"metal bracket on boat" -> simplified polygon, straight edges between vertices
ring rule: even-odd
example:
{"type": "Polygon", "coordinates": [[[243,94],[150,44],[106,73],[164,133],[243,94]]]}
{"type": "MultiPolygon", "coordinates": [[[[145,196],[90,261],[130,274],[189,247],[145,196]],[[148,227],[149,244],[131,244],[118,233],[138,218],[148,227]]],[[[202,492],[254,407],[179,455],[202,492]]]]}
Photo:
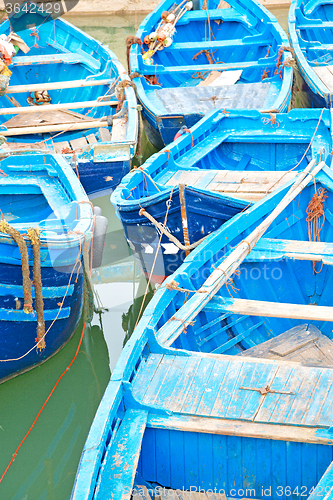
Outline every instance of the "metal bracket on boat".
{"type": "Polygon", "coordinates": [[[143,404],[135,398],[132,392],[132,384],[127,381],[123,381],[122,384],[123,393],[124,397],[124,401],[125,409],[143,410],[151,413],[165,415],[172,415],[172,412],[163,408],[156,406],[154,406],[143,404]]]}
{"type": "Polygon", "coordinates": [[[168,348],[159,343],[156,334],[156,329],[151,326],[149,326],[145,329],[147,330],[148,344],[151,353],[157,354],[174,355],[189,357],[191,353],[182,349],[168,348]]]}

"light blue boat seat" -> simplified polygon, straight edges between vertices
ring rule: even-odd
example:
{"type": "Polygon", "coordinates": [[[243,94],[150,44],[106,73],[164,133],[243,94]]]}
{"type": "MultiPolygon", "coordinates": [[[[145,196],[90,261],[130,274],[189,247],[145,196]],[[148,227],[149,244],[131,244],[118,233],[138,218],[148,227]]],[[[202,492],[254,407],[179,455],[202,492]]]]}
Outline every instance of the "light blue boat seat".
{"type": "Polygon", "coordinates": [[[100,69],[101,63],[92,57],[87,54],[79,53],[72,53],[67,53],[45,54],[38,55],[28,56],[15,56],[10,66],[11,67],[29,65],[56,64],[54,63],[78,64],[82,64],[86,66],[93,71],[97,71],[100,69]]]}
{"type": "MultiPolygon", "coordinates": [[[[236,22],[241,23],[250,28],[255,24],[255,18],[251,18],[248,14],[241,14],[232,8],[227,9],[209,9],[209,20],[219,20],[231,22],[236,22]]],[[[186,13],[184,15],[177,23],[177,26],[188,24],[190,22],[195,21],[199,21],[201,22],[207,20],[207,10],[194,10],[186,13]]]]}
{"type": "Polygon", "coordinates": [[[254,37],[245,37],[247,38],[226,40],[200,41],[196,42],[195,45],[191,42],[183,42],[175,43],[170,46],[173,51],[180,50],[193,50],[194,48],[199,50],[206,49],[211,49],[232,47],[243,46],[251,46],[256,45],[260,46],[271,45],[271,40],[261,37],[257,39],[254,37]]]}
{"type": "Polygon", "coordinates": [[[150,66],[146,65],[141,70],[144,75],[157,75],[165,73],[169,74],[170,73],[183,73],[213,70],[221,71],[235,69],[244,69],[248,68],[261,69],[267,68],[271,61],[267,58],[268,59],[263,59],[262,63],[256,61],[236,62],[225,63],[217,64],[208,64],[189,65],[169,66],[165,67],[161,65],[150,66]]]}

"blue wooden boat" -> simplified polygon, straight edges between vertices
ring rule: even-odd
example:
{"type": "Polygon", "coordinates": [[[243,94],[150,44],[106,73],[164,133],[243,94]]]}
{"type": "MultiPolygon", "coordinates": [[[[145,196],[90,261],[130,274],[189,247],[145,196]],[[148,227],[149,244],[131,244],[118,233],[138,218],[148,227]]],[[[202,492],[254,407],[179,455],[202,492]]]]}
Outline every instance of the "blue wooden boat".
{"type": "Polygon", "coordinates": [[[68,163],[59,155],[45,154],[37,151],[21,155],[11,155],[0,162],[0,206],[2,219],[0,221],[0,378],[1,382],[33,367],[55,354],[69,339],[77,326],[82,310],[84,295],[84,276],[83,269],[89,267],[89,248],[93,227],[93,212],[92,207],[83,189],[68,163]]]}
{"type": "Polygon", "coordinates": [[[72,495],[73,500],[103,500],[112,496],[113,500],[147,499],[212,500],[251,498],[277,500],[298,497],[301,490],[306,498],[331,498],[333,467],[332,401],[333,389],[332,295],[333,263],[333,179],[332,170],[317,158],[310,164],[310,175],[300,175],[293,186],[294,179],[231,220],[194,250],[177,272],[157,290],[132,337],[128,342],[113,373],[93,423],[82,454],[72,495]],[[307,220],[310,214],[318,216],[316,229],[320,229],[320,241],[313,241],[314,234],[307,220]],[[232,274],[238,265],[239,272],[232,274]]]}
{"type": "Polygon", "coordinates": [[[288,38],[274,17],[255,0],[231,0],[227,2],[218,0],[197,0],[193,2],[181,2],[177,9],[173,0],[163,0],[143,21],[137,33],[143,44],[143,49],[138,45],[132,45],[130,60],[132,76],[137,88],[138,97],[143,107],[142,111],[147,136],[151,143],[159,149],[173,140],[176,133],[182,126],[191,127],[210,110],[218,108],[274,110],[278,112],[286,112],[291,99],[293,72],[290,66],[291,54],[283,50],[288,46],[288,38]],[[173,22],[166,22],[176,17],[173,22]]]}
{"type": "Polygon", "coordinates": [[[185,133],[171,145],[148,159],[142,169],[132,171],[112,195],[111,199],[122,222],[127,240],[142,272],[154,282],[161,282],[179,267],[189,249],[193,249],[203,237],[217,229],[232,216],[295,175],[295,171],[288,173],[294,167],[301,168],[307,164],[320,148],[324,148],[326,158],[332,148],[330,111],[308,110],[293,110],[289,113],[276,116],[262,114],[257,111],[234,111],[226,114],[216,110],[196,124],[189,133],[185,133]],[[171,238],[164,232],[161,239],[162,225],[167,217],[166,225],[171,238]],[[317,127],[315,138],[310,142],[317,127]]]}
{"type": "Polygon", "coordinates": [[[111,192],[130,169],[131,160],[135,153],[138,136],[138,115],[135,91],[122,65],[115,54],[107,47],[64,20],[52,18],[46,14],[26,13],[24,7],[36,4],[23,4],[20,11],[0,24],[0,35],[7,35],[14,30],[30,49],[25,55],[21,50],[13,57],[9,69],[13,72],[5,95],[0,98],[0,134],[7,138],[2,150],[48,149],[64,155],[78,176],[87,193],[91,198],[111,192]],[[40,104],[29,106],[27,102],[40,104]]]}
{"type": "Polygon", "coordinates": [[[300,96],[304,107],[326,107],[331,108],[332,104],[333,84],[333,78],[332,74],[333,66],[332,38],[333,34],[332,13],[332,3],[328,1],[314,0],[293,0],[289,13],[289,31],[291,43],[294,50],[299,69],[304,81],[303,85],[299,85],[301,91],[300,96]]]}

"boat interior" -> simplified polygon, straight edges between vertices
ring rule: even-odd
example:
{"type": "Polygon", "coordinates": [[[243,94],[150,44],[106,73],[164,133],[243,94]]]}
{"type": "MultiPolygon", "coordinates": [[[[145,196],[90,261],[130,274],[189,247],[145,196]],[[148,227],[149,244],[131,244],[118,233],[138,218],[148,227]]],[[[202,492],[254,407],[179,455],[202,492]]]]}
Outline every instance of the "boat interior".
{"type": "MultiPolygon", "coordinates": [[[[154,53],[152,66],[145,64],[141,54],[137,52],[139,71],[146,76],[142,81],[143,88],[151,104],[161,112],[176,113],[198,112],[205,113],[216,106],[234,108],[270,109],[274,108],[277,96],[282,88],[282,79],[277,68],[278,52],[285,35],[272,16],[257,5],[248,6],[244,1],[200,0],[194,3],[193,10],[187,11],[176,24],[176,31],[171,45],[154,53]],[[213,70],[219,78],[219,83],[207,81],[213,70]]],[[[143,26],[142,39],[149,34],[143,26]]],[[[156,27],[159,20],[156,15],[156,27]]]]}
{"type": "Polygon", "coordinates": [[[51,154],[45,155],[37,152],[29,155],[11,155],[1,160],[0,193],[0,206],[2,218],[21,231],[30,227],[32,223],[36,223],[41,230],[51,230],[54,235],[66,233],[70,230],[77,229],[78,219],[84,212],[88,216],[87,207],[81,206],[78,212],[78,201],[84,199],[83,190],[78,191],[75,183],[71,184],[71,176],[75,176],[67,164],[59,164],[59,156],[56,160],[51,154]]]}
{"type": "Polygon", "coordinates": [[[296,110],[285,115],[271,116],[254,111],[241,115],[234,112],[225,115],[218,111],[211,113],[204,123],[193,127],[190,133],[184,132],[187,136],[186,141],[182,140],[181,145],[174,143],[147,160],[145,170],[135,172],[122,182],[124,186],[121,195],[123,204],[130,204],[143,198],[151,200],[165,192],[169,194],[173,189],[176,194],[178,185],[183,184],[196,190],[203,190],[215,194],[228,195],[252,202],[257,201],[293,178],[299,170],[303,170],[318,150],[322,150],[322,157],[326,159],[331,150],[332,137],[329,111],[325,112],[319,124],[318,139],[312,142],[310,147],[311,138],[320,118],[320,112],[313,110],[311,115],[306,117],[302,110],[296,110]],[[305,118],[308,127],[303,127],[305,118]]]}
{"type": "MultiPolygon", "coordinates": [[[[115,85],[119,76],[119,64],[115,55],[105,46],[61,19],[54,19],[50,16],[38,13],[25,15],[24,9],[19,13],[13,15],[1,24],[1,33],[8,35],[12,30],[18,34],[30,49],[26,54],[21,51],[13,57],[9,68],[12,72],[10,83],[5,96],[0,97],[1,110],[0,117],[2,132],[7,141],[4,147],[13,150],[25,148],[33,149],[48,148],[58,153],[76,151],[88,148],[98,142],[115,142],[126,139],[127,129],[123,120],[124,116],[115,117],[113,125],[112,119],[118,112],[118,101],[114,96],[115,85]],[[51,104],[54,108],[46,108],[42,105],[32,105],[34,112],[29,105],[28,100],[36,100],[45,99],[44,105],[51,104]],[[15,114],[15,107],[27,107],[27,113],[15,114]],[[106,103],[97,103],[97,98],[106,103]],[[68,103],[73,103],[71,108],[68,103]]],[[[125,103],[124,112],[132,113],[125,103]]]]}

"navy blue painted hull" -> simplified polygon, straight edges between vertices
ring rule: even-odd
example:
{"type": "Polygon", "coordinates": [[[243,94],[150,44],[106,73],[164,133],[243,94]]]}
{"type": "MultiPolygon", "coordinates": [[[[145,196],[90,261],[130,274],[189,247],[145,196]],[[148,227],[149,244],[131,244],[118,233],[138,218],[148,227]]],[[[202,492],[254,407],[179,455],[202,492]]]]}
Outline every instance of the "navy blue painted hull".
{"type": "Polygon", "coordinates": [[[87,194],[91,199],[111,193],[119,184],[124,176],[130,172],[131,165],[129,159],[128,161],[102,162],[82,162],[78,161],[77,165],[80,181],[87,194]]]}
{"type": "MultiPolygon", "coordinates": [[[[20,266],[16,266],[0,264],[0,286],[6,285],[8,292],[0,297],[0,329],[1,333],[0,344],[0,381],[2,382],[25,371],[46,360],[57,352],[70,339],[76,328],[82,312],[83,302],[83,277],[81,272],[77,277],[76,273],[71,277],[70,268],[57,271],[51,268],[42,268],[42,279],[43,287],[54,286],[53,294],[59,295],[53,298],[44,298],[45,331],[48,332],[45,337],[46,348],[41,350],[32,347],[36,344],[36,329],[37,325],[35,307],[35,302],[33,302],[34,313],[24,314],[24,321],[16,320],[13,311],[17,303],[13,294],[17,290],[10,292],[12,284],[22,286],[22,272],[20,266]],[[70,285],[69,291],[60,310],[59,305],[63,300],[65,289],[70,285]],[[8,310],[10,321],[4,319],[6,315],[6,310],[8,310]],[[61,287],[58,294],[57,287],[61,287]]],[[[23,298],[18,299],[23,303],[23,298]]]]}

